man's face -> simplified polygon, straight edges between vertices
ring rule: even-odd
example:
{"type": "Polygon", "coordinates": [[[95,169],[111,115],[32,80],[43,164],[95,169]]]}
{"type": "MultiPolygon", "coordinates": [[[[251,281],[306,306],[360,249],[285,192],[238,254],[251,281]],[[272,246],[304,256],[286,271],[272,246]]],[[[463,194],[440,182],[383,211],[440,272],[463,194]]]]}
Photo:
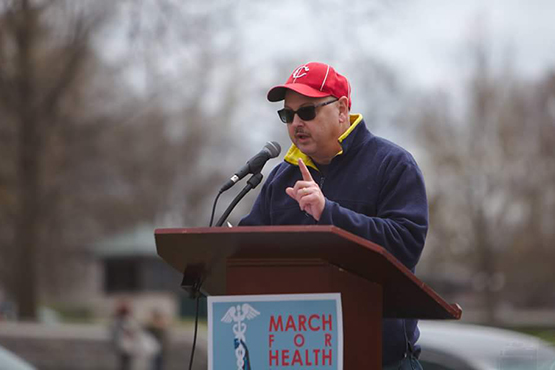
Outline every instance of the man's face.
{"type": "MultiPolygon", "coordinates": [[[[291,140],[302,152],[310,157],[318,163],[327,164],[341,149],[338,140],[344,130],[340,128],[338,102],[316,108],[316,116],[313,120],[307,121],[303,121],[296,113],[292,123],[287,125],[289,135],[291,140]]],[[[301,95],[293,91],[289,90],[285,94],[284,107],[295,111],[304,106],[313,105],[335,99],[334,97],[330,96],[322,98],[312,98],[301,95]]]]}

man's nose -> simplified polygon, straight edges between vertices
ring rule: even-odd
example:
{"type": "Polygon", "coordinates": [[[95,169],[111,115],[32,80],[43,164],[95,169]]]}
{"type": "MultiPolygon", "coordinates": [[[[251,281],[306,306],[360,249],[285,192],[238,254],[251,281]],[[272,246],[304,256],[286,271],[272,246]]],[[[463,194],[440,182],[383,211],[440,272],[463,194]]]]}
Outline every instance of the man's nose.
{"type": "Polygon", "coordinates": [[[295,113],[293,117],[293,121],[291,123],[292,126],[295,126],[304,125],[304,121],[300,118],[298,114],[295,113]]]}

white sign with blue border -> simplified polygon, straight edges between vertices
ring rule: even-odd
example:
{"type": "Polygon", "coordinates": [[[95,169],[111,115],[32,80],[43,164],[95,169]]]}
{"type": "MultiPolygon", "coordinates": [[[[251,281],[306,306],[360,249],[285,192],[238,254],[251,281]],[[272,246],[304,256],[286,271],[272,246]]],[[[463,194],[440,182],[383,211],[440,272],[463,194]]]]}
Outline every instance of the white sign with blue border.
{"type": "Polygon", "coordinates": [[[208,370],[217,370],[302,369],[311,368],[320,370],[329,369],[343,369],[343,330],[341,298],[339,293],[321,294],[221,296],[208,297],[208,370]]]}

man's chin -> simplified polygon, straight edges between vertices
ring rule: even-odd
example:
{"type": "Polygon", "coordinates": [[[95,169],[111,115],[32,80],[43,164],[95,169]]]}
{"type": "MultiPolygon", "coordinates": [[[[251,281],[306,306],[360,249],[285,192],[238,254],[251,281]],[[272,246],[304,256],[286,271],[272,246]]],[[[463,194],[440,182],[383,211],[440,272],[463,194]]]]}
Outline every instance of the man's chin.
{"type": "Polygon", "coordinates": [[[312,145],[308,144],[304,144],[296,143],[297,148],[304,154],[310,157],[314,152],[314,148],[312,145]]]}

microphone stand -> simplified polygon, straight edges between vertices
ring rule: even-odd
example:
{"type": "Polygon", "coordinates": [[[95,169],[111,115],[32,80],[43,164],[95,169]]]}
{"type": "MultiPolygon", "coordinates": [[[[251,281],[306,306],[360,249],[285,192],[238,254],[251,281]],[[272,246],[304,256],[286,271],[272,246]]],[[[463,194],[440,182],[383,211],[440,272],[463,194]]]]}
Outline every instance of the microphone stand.
{"type": "Polygon", "coordinates": [[[222,226],[225,221],[229,215],[241,199],[251,190],[258,186],[262,180],[263,176],[262,173],[258,172],[252,176],[247,182],[247,184],[242,190],[234,199],[223,214],[218,221],[215,226],[222,226]]]}

